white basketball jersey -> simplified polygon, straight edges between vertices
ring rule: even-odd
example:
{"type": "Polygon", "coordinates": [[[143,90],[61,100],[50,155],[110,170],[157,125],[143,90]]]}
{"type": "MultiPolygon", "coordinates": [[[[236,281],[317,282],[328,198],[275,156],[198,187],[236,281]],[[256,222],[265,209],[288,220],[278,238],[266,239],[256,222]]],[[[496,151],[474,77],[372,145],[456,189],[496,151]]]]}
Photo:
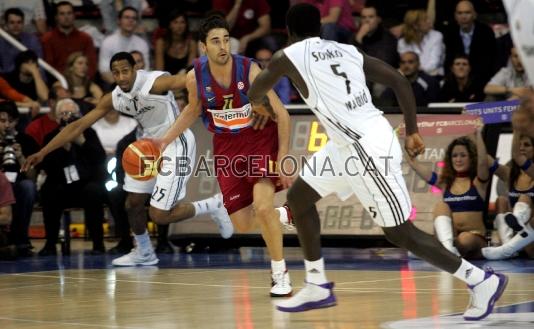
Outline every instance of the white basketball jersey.
{"type": "Polygon", "coordinates": [[[125,92],[118,86],[112,91],[112,97],[113,107],[118,111],[134,117],[140,125],[143,132],[141,137],[162,137],[167,130],[174,122],[180,112],[172,92],[162,95],[149,94],[156,78],[162,75],[170,73],[159,71],[152,71],[138,70],[136,74],[136,79],[130,92],[125,92]]]}
{"type": "Polygon", "coordinates": [[[305,82],[309,93],[307,99],[301,95],[309,107],[316,115],[326,130],[328,135],[335,143],[342,144],[353,143],[373,127],[373,121],[383,114],[372,103],[371,96],[365,82],[365,76],[363,70],[363,56],[354,46],[321,39],[316,37],[298,42],[284,49],[286,55],[297,69],[305,82]]]}

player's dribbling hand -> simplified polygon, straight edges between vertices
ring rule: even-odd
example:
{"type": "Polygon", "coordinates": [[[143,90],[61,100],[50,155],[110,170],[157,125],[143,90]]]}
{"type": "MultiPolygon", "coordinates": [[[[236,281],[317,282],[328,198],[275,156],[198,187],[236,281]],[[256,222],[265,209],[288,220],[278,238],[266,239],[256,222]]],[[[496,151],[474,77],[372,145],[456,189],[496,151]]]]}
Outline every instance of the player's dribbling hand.
{"type": "Polygon", "coordinates": [[[276,114],[273,109],[269,102],[269,101],[266,95],[262,101],[263,102],[256,103],[250,102],[251,106],[253,123],[253,129],[262,129],[269,120],[270,119],[276,122],[276,114]]]}
{"type": "Polygon", "coordinates": [[[413,133],[413,134],[406,136],[405,143],[405,149],[409,156],[413,158],[420,154],[424,152],[425,148],[424,142],[422,138],[419,133],[413,133]]]}
{"type": "Polygon", "coordinates": [[[29,156],[26,160],[22,165],[21,168],[21,172],[25,172],[30,170],[38,164],[43,161],[44,156],[40,151],[29,156]]]}
{"type": "Polygon", "coordinates": [[[145,138],[154,144],[160,151],[162,154],[164,150],[165,150],[168,145],[168,143],[162,139],[152,138],[145,138]]]}

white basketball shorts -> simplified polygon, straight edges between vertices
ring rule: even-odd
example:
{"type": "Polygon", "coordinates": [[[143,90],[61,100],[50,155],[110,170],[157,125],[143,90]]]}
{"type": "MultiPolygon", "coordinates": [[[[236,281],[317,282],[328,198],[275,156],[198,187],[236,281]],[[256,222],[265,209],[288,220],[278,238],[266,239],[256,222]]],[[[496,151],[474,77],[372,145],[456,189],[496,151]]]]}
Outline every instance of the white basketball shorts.
{"type": "Polygon", "coordinates": [[[196,156],[196,145],[193,133],[188,129],[172,143],[168,145],[162,155],[164,159],[162,163],[161,169],[155,178],[145,181],[136,180],[127,175],[125,177],[124,190],[128,192],[151,194],[151,198],[150,205],[161,210],[169,210],[173,208],[176,203],[184,198],[186,194],[186,186],[194,168],[196,156]]]}
{"type": "Polygon", "coordinates": [[[341,200],[346,200],[354,193],[377,224],[382,227],[398,226],[407,220],[411,211],[411,202],[401,170],[402,153],[399,141],[390,124],[385,118],[381,117],[370,132],[353,144],[344,145],[336,144],[330,141],[308,161],[308,165],[302,165],[300,176],[305,181],[323,197],[335,192],[341,200]]]}

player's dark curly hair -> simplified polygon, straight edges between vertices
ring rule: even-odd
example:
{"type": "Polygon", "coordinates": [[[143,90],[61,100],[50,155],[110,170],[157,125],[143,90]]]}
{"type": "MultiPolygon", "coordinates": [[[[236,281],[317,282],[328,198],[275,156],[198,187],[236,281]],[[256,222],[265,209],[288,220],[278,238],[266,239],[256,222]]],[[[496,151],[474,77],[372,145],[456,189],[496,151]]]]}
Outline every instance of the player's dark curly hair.
{"type": "Polygon", "coordinates": [[[446,152],[444,162],[445,165],[441,173],[440,178],[439,185],[444,184],[448,190],[450,188],[455,178],[457,173],[453,166],[452,161],[452,152],[455,146],[460,145],[465,146],[469,155],[469,168],[468,175],[472,181],[476,177],[477,173],[477,152],[476,145],[473,140],[466,136],[462,136],[453,140],[448,146],[446,152]]]}
{"type": "Polygon", "coordinates": [[[135,65],[135,60],[131,54],[132,53],[126,52],[119,52],[115,54],[114,54],[111,59],[110,62],[110,71],[112,68],[112,64],[117,61],[124,60],[128,61],[128,62],[133,68],[135,65]]]}
{"type": "Polygon", "coordinates": [[[199,40],[205,44],[207,43],[207,36],[209,32],[213,29],[220,28],[227,29],[225,30],[230,31],[229,26],[224,17],[218,14],[212,14],[206,18],[202,21],[199,28],[198,33],[199,40]]]}
{"type": "Polygon", "coordinates": [[[294,35],[298,37],[315,37],[320,35],[320,31],[321,25],[320,19],[321,19],[319,10],[315,6],[305,3],[301,3],[291,7],[288,11],[286,17],[286,22],[288,29],[289,33],[294,35]]]}

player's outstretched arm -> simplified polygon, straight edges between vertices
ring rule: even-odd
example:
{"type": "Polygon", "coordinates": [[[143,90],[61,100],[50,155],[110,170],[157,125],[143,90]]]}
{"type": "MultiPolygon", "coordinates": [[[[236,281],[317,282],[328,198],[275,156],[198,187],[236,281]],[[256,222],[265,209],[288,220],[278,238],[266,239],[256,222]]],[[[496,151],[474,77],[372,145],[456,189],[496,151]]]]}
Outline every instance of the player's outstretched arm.
{"type": "Polygon", "coordinates": [[[187,73],[186,85],[188,92],[188,103],[177,118],[171,127],[170,127],[162,138],[158,140],[153,141],[158,144],[161,150],[165,149],[167,145],[173,141],[194,123],[201,114],[201,104],[197,96],[195,72],[192,70],[187,73]]]}
{"type": "Polygon", "coordinates": [[[380,83],[392,88],[395,93],[400,108],[403,113],[406,127],[406,135],[405,148],[409,156],[413,157],[418,154],[424,152],[424,144],[422,139],[418,132],[416,116],[416,104],[414,95],[409,81],[396,70],[388,64],[380,60],[362,53],[364,58],[364,62],[363,66],[366,77],[371,81],[380,83]]]}
{"type": "Polygon", "coordinates": [[[270,65],[255,76],[254,80],[251,85],[247,94],[250,102],[253,106],[257,104],[263,104],[264,98],[282,76],[287,73],[286,70],[289,66],[290,62],[284,54],[282,50],[280,50],[273,55],[270,65]],[[284,65],[284,58],[287,63],[288,65],[284,65]]]}
{"type": "Polygon", "coordinates": [[[69,124],[64,128],[46,145],[38,152],[28,157],[22,166],[21,171],[26,171],[41,162],[44,157],[51,152],[61,147],[67,143],[72,141],[80,135],[88,128],[98,120],[106,115],[109,111],[113,110],[111,94],[109,93],[102,97],[100,101],[95,108],[79,119],[69,124]]]}
{"type": "Polygon", "coordinates": [[[364,63],[363,67],[367,79],[371,81],[380,83],[392,88],[395,93],[400,108],[404,115],[406,127],[406,135],[418,132],[416,118],[416,104],[414,95],[409,81],[395,69],[388,64],[376,58],[364,54],[364,63]]]}
{"type": "Polygon", "coordinates": [[[181,89],[186,88],[186,82],[188,73],[185,72],[185,70],[183,70],[174,75],[161,75],[155,80],[151,90],[150,91],[151,94],[165,94],[169,91],[181,89]]]}

